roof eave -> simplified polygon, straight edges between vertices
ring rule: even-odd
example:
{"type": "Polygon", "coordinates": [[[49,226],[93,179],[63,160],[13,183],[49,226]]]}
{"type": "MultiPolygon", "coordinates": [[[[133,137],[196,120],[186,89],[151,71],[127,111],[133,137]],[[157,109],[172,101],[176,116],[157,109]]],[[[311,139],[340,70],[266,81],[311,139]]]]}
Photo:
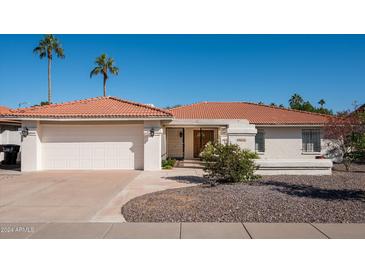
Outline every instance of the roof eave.
{"type": "Polygon", "coordinates": [[[164,116],[160,116],[132,117],[54,117],[48,116],[44,117],[36,116],[12,116],[10,117],[1,117],[1,119],[15,119],[21,121],[27,121],[31,120],[38,121],[134,121],[139,120],[137,121],[150,120],[164,120],[169,121],[173,119],[173,117],[164,116]]]}

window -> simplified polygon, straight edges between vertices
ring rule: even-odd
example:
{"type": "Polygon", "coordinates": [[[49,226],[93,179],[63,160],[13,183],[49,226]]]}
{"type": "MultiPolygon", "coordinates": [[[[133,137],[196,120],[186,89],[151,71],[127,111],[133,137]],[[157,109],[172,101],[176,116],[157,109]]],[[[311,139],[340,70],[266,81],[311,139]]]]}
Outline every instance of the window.
{"type": "Polygon", "coordinates": [[[302,148],[303,152],[321,152],[321,148],[320,131],[319,129],[304,129],[302,132],[302,148]]]}
{"type": "Polygon", "coordinates": [[[264,131],[259,129],[255,137],[255,148],[256,152],[264,153],[265,151],[265,140],[264,131]]]}

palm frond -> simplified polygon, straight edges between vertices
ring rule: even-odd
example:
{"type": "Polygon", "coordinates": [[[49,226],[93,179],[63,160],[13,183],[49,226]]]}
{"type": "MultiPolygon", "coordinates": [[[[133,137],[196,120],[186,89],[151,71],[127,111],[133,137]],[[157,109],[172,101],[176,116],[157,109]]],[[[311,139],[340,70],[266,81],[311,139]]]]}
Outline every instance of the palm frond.
{"type": "Polygon", "coordinates": [[[112,66],[113,67],[109,67],[109,69],[110,73],[114,75],[118,75],[119,71],[119,68],[112,66]]]}
{"type": "Polygon", "coordinates": [[[59,41],[55,36],[51,34],[46,34],[48,35],[44,35],[43,39],[39,41],[38,47],[34,48],[33,52],[39,55],[41,59],[47,56],[48,56],[50,59],[52,55],[52,51],[55,51],[58,57],[63,58],[65,57],[63,48],[59,41]]]}
{"type": "Polygon", "coordinates": [[[96,64],[100,66],[104,66],[106,65],[106,61],[107,57],[105,53],[102,54],[98,57],[96,58],[95,63],[96,64]]]}
{"type": "Polygon", "coordinates": [[[58,57],[63,58],[65,58],[64,49],[61,47],[57,47],[55,50],[56,53],[58,57]]]}
{"type": "Polygon", "coordinates": [[[90,78],[92,78],[92,76],[97,75],[102,71],[102,68],[100,67],[95,67],[90,73],[90,78]]]}
{"type": "Polygon", "coordinates": [[[112,67],[114,62],[114,59],[112,58],[108,58],[107,62],[107,66],[110,67],[112,67]]]}

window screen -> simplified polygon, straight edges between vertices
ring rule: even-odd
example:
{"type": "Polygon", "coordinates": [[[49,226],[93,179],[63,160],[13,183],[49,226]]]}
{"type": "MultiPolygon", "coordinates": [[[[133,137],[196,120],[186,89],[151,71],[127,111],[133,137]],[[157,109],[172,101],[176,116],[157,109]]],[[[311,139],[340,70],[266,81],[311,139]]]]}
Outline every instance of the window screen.
{"type": "Polygon", "coordinates": [[[265,140],[264,131],[260,130],[259,129],[255,137],[255,148],[256,152],[265,152],[265,140]]]}
{"type": "Polygon", "coordinates": [[[304,129],[302,132],[302,146],[303,152],[319,152],[321,151],[320,136],[320,130],[318,129],[304,129]]]}

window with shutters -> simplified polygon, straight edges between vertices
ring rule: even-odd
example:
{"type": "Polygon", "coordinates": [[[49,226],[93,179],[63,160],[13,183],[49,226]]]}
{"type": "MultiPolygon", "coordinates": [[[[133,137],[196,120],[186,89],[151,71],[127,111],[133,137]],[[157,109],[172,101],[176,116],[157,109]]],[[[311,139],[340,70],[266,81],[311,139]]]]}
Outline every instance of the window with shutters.
{"type": "Polygon", "coordinates": [[[319,129],[303,129],[302,132],[302,148],[303,152],[321,152],[321,148],[320,131],[319,129]]]}
{"type": "Polygon", "coordinates": [[[259,129],[255,137],[255,148],[256,152],[263,153],[265,152],[265,138],[264,131],[259,129]]]}

